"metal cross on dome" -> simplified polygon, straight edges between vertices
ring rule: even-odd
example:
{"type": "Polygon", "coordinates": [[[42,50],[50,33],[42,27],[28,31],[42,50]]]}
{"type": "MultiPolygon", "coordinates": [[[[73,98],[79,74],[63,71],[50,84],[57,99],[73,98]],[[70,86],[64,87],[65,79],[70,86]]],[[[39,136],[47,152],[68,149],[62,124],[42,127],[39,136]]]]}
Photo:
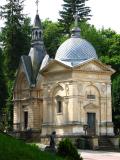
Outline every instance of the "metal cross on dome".
{"type": "Polygon", "coordinates": [[[35,0],[37,1],[35,2],[37,7],[37,15],[38,13],[38,12],[39,0],[35,0]]]}
{"type": "Polygon", "coordinates": [[[73,16],[75,20],[75,27],[78,27],[78,21],[80,17],[78,14],[78,12],[75,12],[77,13],[73,16]]]}

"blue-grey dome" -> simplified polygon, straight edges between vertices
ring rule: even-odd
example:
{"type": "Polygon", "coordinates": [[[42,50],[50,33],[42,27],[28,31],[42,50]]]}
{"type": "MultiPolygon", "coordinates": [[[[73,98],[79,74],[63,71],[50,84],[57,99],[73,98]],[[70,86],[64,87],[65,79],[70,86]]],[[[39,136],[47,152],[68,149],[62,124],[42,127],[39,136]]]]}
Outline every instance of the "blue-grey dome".
{"type": "Polygon", "coordinates": [[[71,62],[71,65],[73,62],[74,66],[76,63],[76,65],[83,61],[91,59],[96,59],[98,58],[96,52],[94,48],[89,42],[84,39],[75,37],[72,37],[70,38],[63,43],[58,49],[56,54],[55,59],[60,61],[71,62]]]}

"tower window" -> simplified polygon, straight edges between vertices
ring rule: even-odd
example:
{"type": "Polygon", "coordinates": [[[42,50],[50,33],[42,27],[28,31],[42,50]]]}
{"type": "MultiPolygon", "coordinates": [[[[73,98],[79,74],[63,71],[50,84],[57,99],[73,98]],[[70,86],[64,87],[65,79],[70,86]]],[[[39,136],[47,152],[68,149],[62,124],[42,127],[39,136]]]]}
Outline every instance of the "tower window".
{"type": "Polygon", "coordinates": [[[39,32],[39,38],[41,38],[41,32],[39,32]]]}
{"type": "Polygon", "coordinates": [[[36,39],[38,38],[38,32],[36,30],[36,33],[35,31],[36,39]]]}
{"type": "Polygon", "coordinates": [[[87,99],[89,99],[93,100],[97,97],[95,95],[89,94],[91,95],[87,95],[87,99]]]}

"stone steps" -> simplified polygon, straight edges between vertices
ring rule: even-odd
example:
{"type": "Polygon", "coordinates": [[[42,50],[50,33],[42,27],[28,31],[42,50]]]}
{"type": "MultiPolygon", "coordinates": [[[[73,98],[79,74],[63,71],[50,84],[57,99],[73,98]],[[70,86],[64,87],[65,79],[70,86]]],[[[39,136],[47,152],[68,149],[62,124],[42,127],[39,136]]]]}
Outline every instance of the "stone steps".
{"type": "Polygon", "coordinates": [[[99,150],[109,150],[110,151],[115,150],[115,149],[113,145],[107,137],[100,137],[98,143],[99,141],[99,150]]]}

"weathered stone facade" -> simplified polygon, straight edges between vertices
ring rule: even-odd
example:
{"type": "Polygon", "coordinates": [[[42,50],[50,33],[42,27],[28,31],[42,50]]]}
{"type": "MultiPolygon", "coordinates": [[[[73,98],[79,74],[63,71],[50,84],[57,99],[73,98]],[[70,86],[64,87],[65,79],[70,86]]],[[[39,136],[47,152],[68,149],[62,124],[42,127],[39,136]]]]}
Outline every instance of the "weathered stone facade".
{"type": "Polygon", "coordinates": [[[45,135],[55,130],[58,134],[63,135],[79,134],[84,135],[85,133],[83,129],[83,126],[88,123],[87,120],[87,113],[95,113],[95,135],[113,135],[112,113],[111,108],[111,75],[113,72],[111,68],[103,64],[97,60],[93,60],[84,64],[71,69],[64,65],[56,62],[48,65],[47,68],[42,71],[41,72],[44,78],[44,84],[43,82],[44,87],[43,96],[43,115],[42,134],[45,135]],[[56,99],[58,96],[62,97],[62,112],[57,114],[57,103],[56,99]],[[96,99],[89,99],[88,95],[94,95],[96,99]]]}
{"type": "Polygon", "coordinates": [[[14,130],[19,131],[24,131],[28,129],[31,129],[35,131],[40,131],[42,136],[48,135],[55,130],[58,135],[86,135],[84,128],[86,126],[88,135],[114,135],[113,131],[111,97],[111,76],[115,71],[111,67],[106,65],[102,63],[98,60],[94,49],[88,42],[84,40],[79,37],[78,28],[73,30],[72,38],[63,44],[64,48],[62,47],[59,49],[54,60],[50,60],[44,49],[44,44],[40,33],[38,37],[38,33],[42,31],[39,24],[40,20],[37,14],[35,21],[33,32],[32,48],[28,56],[21,57],[21,61],[19,67],[14,88],[14,130]],[[70,47],[71,43],[72,45],[71,49],[70,47]],[[69,51],[67,54],[67,48],[69,51]]]}

